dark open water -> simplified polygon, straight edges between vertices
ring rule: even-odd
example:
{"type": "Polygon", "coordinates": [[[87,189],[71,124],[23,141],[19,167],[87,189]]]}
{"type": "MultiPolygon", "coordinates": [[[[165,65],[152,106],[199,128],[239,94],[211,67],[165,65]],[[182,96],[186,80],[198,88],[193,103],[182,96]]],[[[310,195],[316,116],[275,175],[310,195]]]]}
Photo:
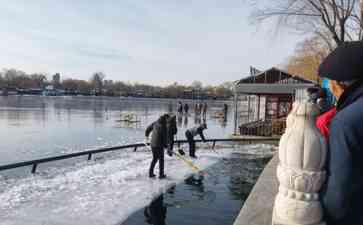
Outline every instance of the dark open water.
{"type": "Polygon", "coordinates": [[[234,152],[232,158],[226,158],[206,170],[207,176],[202,180],[197,176],[189,178],[182,183],[171,189],[156,199],[148,206],[129,217],[122,225],[145,225],[149,224],[158,225],[199,225],[203,224],[214,225],[232,225],[239,212],[263,169],[271,157],[261,158],[256,158],[253,156],[234,152]]]}

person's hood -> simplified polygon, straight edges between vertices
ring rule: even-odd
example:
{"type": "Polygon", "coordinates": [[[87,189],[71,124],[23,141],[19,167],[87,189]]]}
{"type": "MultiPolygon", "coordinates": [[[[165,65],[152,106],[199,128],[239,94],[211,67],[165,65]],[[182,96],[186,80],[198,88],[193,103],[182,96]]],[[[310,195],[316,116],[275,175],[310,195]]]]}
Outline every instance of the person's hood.
{"type": "Polygon", "coordinates": [[[166,123],[166,119],[165,116],[163,116],[159,117],[159,119],[157,121],[158,124],[162,125],[166,123]]]}
{"type": "Polygon", "coordinates": [[[363,97],[363,79],[361,80],[356,82],[347,88],[340,97],[337,103],[337,111],[339,111],[343,109],[350,104],[354,102],[359,98],[363,97]]]}

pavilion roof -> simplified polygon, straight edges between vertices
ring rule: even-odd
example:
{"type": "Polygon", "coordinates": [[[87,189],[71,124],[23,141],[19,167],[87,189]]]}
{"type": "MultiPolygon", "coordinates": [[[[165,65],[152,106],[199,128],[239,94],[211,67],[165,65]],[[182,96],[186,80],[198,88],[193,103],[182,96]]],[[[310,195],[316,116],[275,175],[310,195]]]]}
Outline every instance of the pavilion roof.
{"type": "Polygon", "coordinates": [[[313,81],[294,75],[290,74],[283,70],[273,67],[255,75],[244,78],[236,82],[236,92],[239,94],[275,95],[276,94],[293,94],[299,89],[305,89],[314,86],[316,83],[313,81]]]}
{"type": "Polygon", "coordinates": [[[238,81],[237,84],[250,83],[280,83],[314,83],[316,82],[294,75],[293,75],[283,70],[279,69],[275,67],[273,67],[269,69],[252,76],[249,76],[238,81]]]}

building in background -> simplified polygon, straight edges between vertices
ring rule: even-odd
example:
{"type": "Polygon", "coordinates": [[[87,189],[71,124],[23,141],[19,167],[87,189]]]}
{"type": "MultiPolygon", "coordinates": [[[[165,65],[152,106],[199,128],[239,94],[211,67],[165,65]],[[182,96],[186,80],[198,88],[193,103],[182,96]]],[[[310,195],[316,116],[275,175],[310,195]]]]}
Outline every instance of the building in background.
{"type": "Polygon", "coordinates": [[[293,101],[301,96],[302,91],[317,84],[315,82],[290,74],[278,68],[273,67],[269,69],[258,73],[251,73],[252,75],[235,82],[235,98],[234,102],[235,106],[235,134],[237,134],[239,129],[239,134],[244,135],[253,135],[264,136],[279,135],[284,131],[286,118],[292,107],[293,101]]]}

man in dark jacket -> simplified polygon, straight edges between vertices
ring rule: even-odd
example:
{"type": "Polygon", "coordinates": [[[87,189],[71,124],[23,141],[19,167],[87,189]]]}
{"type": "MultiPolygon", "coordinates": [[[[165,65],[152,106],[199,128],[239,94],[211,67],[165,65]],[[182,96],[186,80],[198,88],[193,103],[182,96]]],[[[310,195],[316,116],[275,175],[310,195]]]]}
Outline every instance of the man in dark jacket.
{"type": "Polygon", "coordinates": [[[177,124],[176,117],[174,114],[167,119],[167,136],[168,154],[171,155],[172,155],[173,148],[174,144],[174,137],[177,133],[177,124]]]}
{"type": "Polygon", "coordinates": [[[194,137],[198,135],[200,136],[203,142],[206,142],[203,132],[206,128],[207,130],[207,126],[206,124],[202,124],[202,125],[194,127],[190,129],[186,130],[186,132],[185,134],[189,144],[189,155],[194,158],[196,158],[195,151],[195,144],[194,137]]]}
{"type": "Polygon", "coordinates": [[[161,116],[157,121],[148,126],[145,132],[145,135],[147,139],[152,131],[151,143],[150,141],[153,157],[152,161],[150,165],[149,173],[149,177],[151,178],[155,177],[154,173],[153,173],[155,165],[159,160],[159,178],[162,179],[166,177],[164,173],[164,150],[167,146],[167,129],[166,124],[168,117],[167,113],[166,115],[161,116]]]}
{"type": "Polygon", "coordinates": [[[325,211],[326,219],[328,225],[359,225],[363,224],[363,213],[361,212],[363,195],[363,153],[362,149],[363,143],[363,52],[363,42],[349,42],[340,46],[327,57],[321,65],[319,69],[319,75],[330,79],[330,88],[337,100],[337,112],[331,121],[329,133],[328,144],[329,149],[328,153],[327,168],[328,175],[326,184],[322,193],[323,205],[325,211]]]}

